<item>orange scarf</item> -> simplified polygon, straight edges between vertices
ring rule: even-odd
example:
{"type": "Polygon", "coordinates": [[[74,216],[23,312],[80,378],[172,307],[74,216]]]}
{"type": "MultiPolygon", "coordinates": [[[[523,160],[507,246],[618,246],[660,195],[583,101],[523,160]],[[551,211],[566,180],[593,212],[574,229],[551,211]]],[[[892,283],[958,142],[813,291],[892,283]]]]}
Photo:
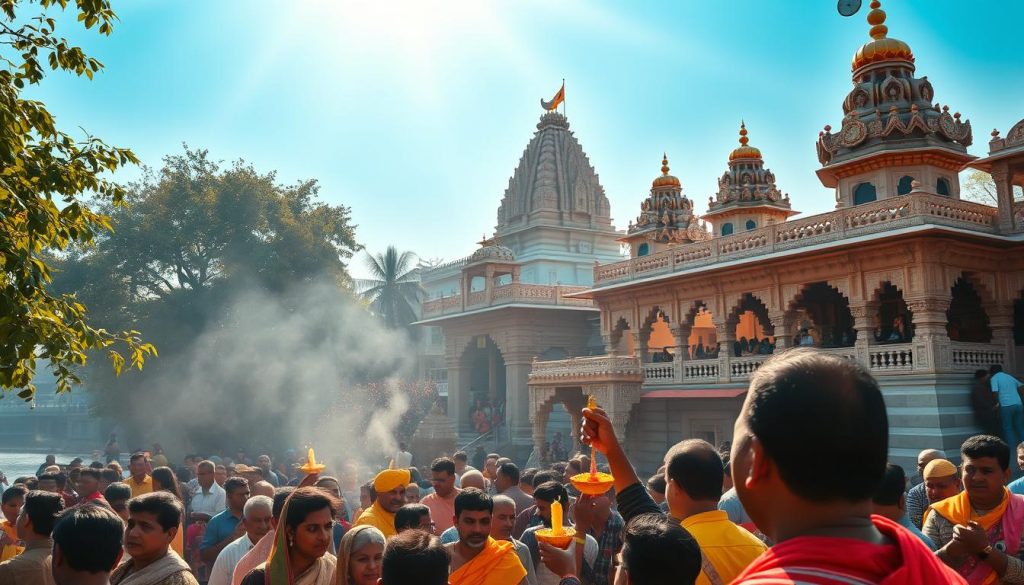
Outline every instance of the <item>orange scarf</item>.
{"type": "Polygon", "coordinates": [[[449,584],[454,585],[514,585],[519,583],[527,573],[516,553],[514,544],[507,541],[498,542],[489,537],[483,549],[471,560],[449,575],[449,584]]]}
{"type": "MultiPolygon", "coordinates": [[[[976,522],[987,532],[992,545],[998,537],[993,535],[993,528],[1002,521],[1001,531],[1008,555],[1015,556],[1020,542],[1020,523],[1024,516],[1024,499],[1013,495],[1004,486],[1004,495],[999,505],[984,515],[978,516],[974,512],[965,489],[957,495],[931,505],[933,510],[951,523],[965,525],[972,521],[976,522]]],[[[999,581],[999,575],[983,562],[968,561],[957,571],[972,585],[993,585],[999,581]]]]}
{"type": "Polygon", "coordinates": [[[1009,491],[1004,488],[1004,496],[998,506],[983,516],[975,516],[966,490],[962,490],[959,494],[932,504],[931,508],[953,524],[967,525],[969,521],[974,521],[981,525],[986,531],[990,530],[1003,516],[1010,501],[1009,491]]]}

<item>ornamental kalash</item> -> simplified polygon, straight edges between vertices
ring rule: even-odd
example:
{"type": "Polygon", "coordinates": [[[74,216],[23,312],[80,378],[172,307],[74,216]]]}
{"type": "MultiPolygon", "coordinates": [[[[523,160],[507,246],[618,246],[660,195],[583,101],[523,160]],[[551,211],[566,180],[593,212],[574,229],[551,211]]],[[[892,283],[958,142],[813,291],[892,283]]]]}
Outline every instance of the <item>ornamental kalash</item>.
{"type": "MultiPolygon", "coordinates": [[[[665,158],[639,213],[623,233],[612,226],[608,198],[564,115],[552,109],[542,116],[499,205],[496,230],[471,256],[424,272],[423,283],[430,295],[422,307],[424,374],[438,381],[461,446],[479,444],[526,459],[576,450],[580,411],[591,395],[605,408],[640,469],[653,472],[669,444],[694,436],[718,445],[728,444],[749,378],[771,354],[792,346],[811,346],[864,363],[880,381],[889,407],[891,459],[910,468],[920,449],[938,447],[954,453],[964,439],[977,432],[968,396],[975,372],[997,364],[1018,375],[1024,367],[1024,205],[1012,196],[1024,183],[1024,119],[1003,136],[994,130],[984,159],[967,153],[974,137],[969,120],[937,101],[931,79],[917,75],[911,46],[888,36],[884,13],[875,1],[868,16],[871,39],[853,53],[852,82],[838,125],[824,127],[816,140],[820,182],[835,191],[835,211],[799,218],[743,123],[739,128],[739,146],[725,157],[725,169],[700,218],[665,158]],[[992,173],[999,203],[994,207],[961,200],[958,173],[969,166],[992,173]],[[620,257],[620,244],[629,248],[628,260],[620,257]]],[[[811,416],[839,416],[843,413],[807,413],[811,416]]]]}

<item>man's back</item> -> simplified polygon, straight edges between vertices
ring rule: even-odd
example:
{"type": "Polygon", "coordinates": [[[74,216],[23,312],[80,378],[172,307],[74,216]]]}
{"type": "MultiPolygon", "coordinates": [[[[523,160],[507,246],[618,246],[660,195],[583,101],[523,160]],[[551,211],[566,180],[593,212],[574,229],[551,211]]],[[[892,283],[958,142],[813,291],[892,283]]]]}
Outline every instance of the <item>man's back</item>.
{"type": "Polygon", "coordinates": [[[51,561],[52,541],[47,539],[29,543],[21,554],[0,564],[0,585],[54,585],[51,570],[51,561]]]}
{"type": "Polygon", "coordinates": [[[765,545],[748,531],[730,521],[725,511],[717,510],[693,515],[682,521],[682,526],[694,537],[706,559],[713,569],[705,568],[698,577],[697,583],[703,585],[714,585],[709,573],[716,574],[722,583],[729,583],[766,550],[765,545]]]}
{"type": "Polygon", "coordinates": [[[1005,372],[1000,371],[992,375],[990,380],[991,390],[999,395],[998,396],[1000,406],[1013,406],[1022,404],[1018,391],[1020,382],[1010,375],[1005,372]]]}

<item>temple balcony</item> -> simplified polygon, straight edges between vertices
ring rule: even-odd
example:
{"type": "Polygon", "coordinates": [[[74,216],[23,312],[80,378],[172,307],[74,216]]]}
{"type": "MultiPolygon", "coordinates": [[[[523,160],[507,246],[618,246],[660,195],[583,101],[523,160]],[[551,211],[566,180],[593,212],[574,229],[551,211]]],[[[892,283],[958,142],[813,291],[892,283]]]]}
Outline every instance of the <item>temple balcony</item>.
{"type": "MultiPolygon", "coordinates": [[[[730,356],[702,359],[686,359],[669,362],[642,363],[637,356],[604,355],[552,361],[535,361],[529,379],[531,386],[551,386],[564,387],[623,382],[640,382],[644,391],[670,387],[686,387],[691,385],[748,383],[754,372],[772,355],[762,355],[738,357],[730,356]]],[[[921,342],[869,345],[865,347],[820,348],[821,351],[860,361],[876,377],[946,373],[968,374],[995,364],[1005,363],[1007,359],[1005,346],[997,343],[969,343],[944,340],[944,343],[928,344],[921,342]],[[934,356],[934,363],[919,356],[934,356]]]]}
{"type": "Polygon", "coordinates": [[[730,236],[717,237],[707,241],[681,245],[653,254],[595,267],[595,288],[656,276],[662,276],[731,261],[806,249],[819,244],[823,247],[884,232],[889,236],[898,231],[918,231],[925,227],[950,228],[988,234],[1019,232],[1021,227],[1000,228],[999,209],[985,205],[921,192],[913,192],[907,195],[885,199],[791,221],[766,226],[730,236]]]}
{"type": "Polygon", "coordinates": [[[467,295],[456,295],[424,301],[422,319],[426,320],[475,311],[485,308],[507,306],[561,306],[577,308],[595,308],[592,300],[569,298],[564,296],[586,290],[585,286],[549,285],[529,284],[514,282],[471,292],[467,295]]]}

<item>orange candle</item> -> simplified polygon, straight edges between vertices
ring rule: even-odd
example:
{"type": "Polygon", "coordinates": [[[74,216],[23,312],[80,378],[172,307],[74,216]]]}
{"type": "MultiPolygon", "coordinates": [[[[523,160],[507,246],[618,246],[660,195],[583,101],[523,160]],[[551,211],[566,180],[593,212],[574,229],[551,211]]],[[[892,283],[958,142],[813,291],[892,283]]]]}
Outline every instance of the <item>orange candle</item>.
{"type": "Polygon", "coordinates": [[[560,502],[557,500],[551,503],[551,530],[553,536],[560,536],[564,534],[563,521],[563,508],[560,502]]]}
{"type": "Polygon", "coordinates": [[[308,463],[311,468],[315,466],[316,464],[314,452],[313,448],[310,447],[308,450],[308,463]]]}

